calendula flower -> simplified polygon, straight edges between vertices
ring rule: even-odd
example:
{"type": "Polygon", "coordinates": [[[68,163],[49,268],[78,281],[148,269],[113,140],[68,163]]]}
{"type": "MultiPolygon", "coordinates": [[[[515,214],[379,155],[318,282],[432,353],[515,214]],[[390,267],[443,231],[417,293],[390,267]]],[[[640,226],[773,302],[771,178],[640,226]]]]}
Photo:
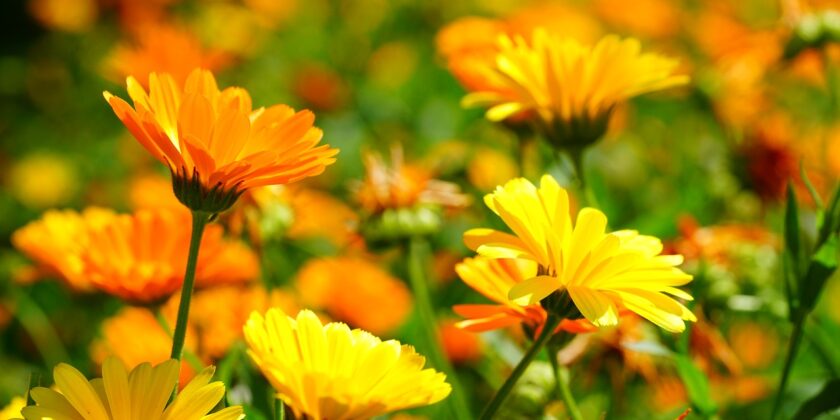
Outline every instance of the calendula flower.
{"type": "Polygon", "coordinates": [[[364,156],[366,175],[364,179],[354,185],[355,198],[362,208],[366,217],[361,226],[366,237],[370,239],[389,239],[410,235],[425,234],[435,231],[441,223],[440,209],[462,207],[469,203],[469,198],[461,193],[457,185],[433,178],[432,172],[423,166],[405,164],[401,148],[393,148],[390,165],[386,164],[380,155],[371,153],[364,156]]]}
{"type": "Polygon", "coordinates": [[[57,365],[54,370],[54,378],[57,390],[40,387],[34,388],[29,392],[36,405],[23,408],[22,412],[25,420],[53,419],[57,420],[76,419],[114,420],[133,419],[156,420],[193,419],[210,420],[238,420],[245,417],[241,406],[228,407],[210,414],[224,396],[226,386],[221,382],[210,382],[214,372],[214,367],[207,368],[200,373],[169,403],[178,375],[178,360],[171,359],[153,367],[148,363],[141,364],[130,371],[116,358],[109,358],[103,363],[103,378],[88,380],[77,370],[71,366],[63,363],[57,365]]]}
{"type": "Polygon", "coordinates": [[[21,411],[26,405],[26,399],[19,396],[14,396],[7,406],[0,409],[0,418],[7,419],[18,419],[22,417],[21,411]]]}
{"type": "MultiPolygon", "coordinates": [[[[103,321],[100,335],[92,344],[90,348],[91,359],[101,367],[109,357],[116,357],[130,369],[144,363],[159,364],[169,359],[172,345],[171,328],[174,323],[174,310],[171,317],[165,310],[162,314],[167,326],[163,325],[149,309],[138,307],[125,307],[113,316],[103,321]]],[[[179,377],[179,383],[185,385],[194,376],[195,372],[187,361],[182,361],[179,377]]],[[[198,348],[195,328],[188,328],[186,336],[186,348],[193,353],[198,348]]]]}
{"type": "Polygon", "coordinates": [[[13,245],[36,263],[40,275],[56,275],[74,291],[90,291],[94,289],[88,277],[84,275],[84,265],[81,255],[90,243],[89,234],[90,228],[105,224],[116,216],[111,210],[91,207],[81,213],[71,210],[51,210],[44,213],[40,220],[31,222],[13,233],[11,239],[13,245]]]}
{"type": "Polygon", "coordinates": [[[8,177],[9,192],[26,206],[31,208],[42,209],[67,203],[75,194],[79,186],[77,170],[68,158],[50,154],[39,153],[29,155],[18,160],[11,166],[8,177]]]}
{"type": "Polygon", "coordinates": [[[370,418],[394,411],[439,402],[450,394],[451,386],[445,382],[445,375],[432,369],[423,369],[425,358],[415,352],[411,346],[401,344],[394,340],[384,341],[362,330],[352,330],[343,323],[322,324],[315,314],[307,310],[301,311],[296,318],[291,318],[274,307],[263,316],[254,312],[244,328],[245,337],[249,347],[248,353],[275,389],[279,397],[300,417],[304,415],[315,420],[328,419],[355,419],[370,418]]]}
{"type": "Polygon", "coordinates": [[[439,323],[439,336],[443,350],[447,358],[454,364],[468,364],[480,360],[482,356],[483,344],[478,335],[469,332],[457,327],[455,322],[447,320],[439,323]]]}
{"type": "Polygon", "coordinates": [[[412,310],[413,298],[408,288],[404,283],[373,263],[358,257],[317,258],[306,263],[296,276],[295,283],[304,305],[325,310],[332,318],[376,334],[388,334],[403,324],[412,310]]]}
{"type": "Polygon", "coordinates": [[[684,320],[696,320],[695,315],[668,294],[689,300],[691,296],[676,287],[691,282],[692,277],[676,267],[684,261],[681,255],[660,255],[663,248],[659,239],[629,230],[606,233],[607,217],[597,209],[585,208],[580,211],[574,224],[570,215],[568,194],[550,175],[544,175],[538,188],[524,178],[513,179],[484,197],[486,205],[504,221],[514,234],[483,228],[470,230],[463,235],[467,245],[485,257],[526,259],[538,263],[538,274],[514,285],[507,294],[510,300],[523,304],[535,304],[556,292],[568,296],[583,316],[598,327],[618,324],[620,310],[625,308],[672,332],[684,331],[684,320]]]}
{"type": "MultiPolygon", "coordinates": [[[[459,327],[472,332],[482,332],[522,323],[532,333],[539,333],[547,318],[547,311],[540,305],[514,301],[508,298],[508,291],[517,284],[537,275],[538,266],[536,262],[523,259],[493,259],[479,256],[474,258],[468,258],[456,265],[455,270],[463,281],[472,288],[494,302],[494,304],[463,304],[454,306],[453,311],[467,319],[456,324],[459,327]]],[[[595,329],[588,321],[564,319],[556,331],[563,330],[576,333],[589,332],[595,329]]]]}
{"type": "Polygon", "coordinates": [[[463,101],[466,106],[488,106],[487,119],[501,121],[521,112],[532,113],[550,141],[556,146],[584,146],[595,141],[604,133],[609,115],[616,105],[634,96],[688,83],[688,76],[673,74],[677,66],[677,61],[655,54],[641,52],[641,43],[634,38],[622,39],[615,36],[606,36],[593,46],[587,46],[572,38],[559,38],[538,27],[530,38],[519,36],[500,37],[500,49],[494,64],[496,83],[501,89],[474,92],[467,95],[463,101]]]}
{"type": "MultiPolygon", "coordinates": [[[[177,211],[161,210],[140,210],[130,215],[119,215],[110,222],[89,231],[89,243],[81,254],[85,277],[97,288],[131,302],[142,303],[151,303],[165,298],[180,288],[187,261],[187,254],[190,237],[189,213],[177,211]]],[[[197,286],[248,281],[258,276],[258,264],[256,255],[241,243],[225,241],[221,226],[211,224],[203,236],[196,275],[197,286]]]]}
{"type": "Polygon", "coordinates": [[[141,83],[146,90],[150,87],[146,84],[152,72],[164,72],[171,75],[178,85],[182,85],[195,68],[203,68],[213,71],[221,69],[229,61],[229,57],[221,51],[206,49],[196,35],[186,29],[171,24],[157,23],[145,25],[136,31],[133,40],[119,44],[111,54],[107,64],[109,71],[122,80],[130,76],[141,83]]]}
{"type": "Polygon", "coordinates": [[[219,89],[212,74],[208,70],[196,69],[191,73],[182,89],[171,74],[149,74],[149,93],[132,76],[127,79],[128,92],[134,103],[134,107],[107,92],[104,97],[135,138],[155,157],[168,166],[172,173],[175,193],[179,200],[193,211],[217,213],[228,209],[245,190],[252,187],[289,183],[322,173],[326,166],[334,162],[337,150],[325,145],[318,146],[323,132],[313,126],[314,116],[310,111],[296,111],[284,104],[253,110],[249,93],[241,88],[219,89]]]}

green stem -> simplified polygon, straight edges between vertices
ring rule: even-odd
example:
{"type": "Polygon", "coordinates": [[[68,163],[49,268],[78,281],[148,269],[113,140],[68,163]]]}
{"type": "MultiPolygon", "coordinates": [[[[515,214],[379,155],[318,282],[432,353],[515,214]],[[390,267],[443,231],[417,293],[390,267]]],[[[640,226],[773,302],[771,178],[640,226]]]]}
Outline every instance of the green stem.
{"type": "Polygon", "coordinates": [[[449,382],[452,386],[453,390],[452,394],[448,401],[457,419],[471,419],[472,416],[454,370],[447,358],[443,355],[437,335],[438,326],[431,302],[427,281],[424,271],[424,267],[429,246],[422,238],[412,237],[409,243],[409,278],[415,297],[415,303],[427,344],[427,350],[434,365],[445,373],[449,382]]]}
{"type": "Polygon", "coordinates": [[[508,378],[497,392],[480,416],[480,420],[491,420],[512,390],[514,386],[530,364],[536,355],[551,337],[554,331],[560,322],[560,318],[553,314],[549,314],[542,331],[508,378]]]}
{"type": "Polygon", "coordinates": [[[771,417],[771,420],[776,418],[781,405],[783,395],[785,391],[789,377],[791,371],[800,345],[802,340],[803,334],[804,322],[807,317],[803,314],[796,317],[792,334],[790,339],[787,356],[785,360],[780,384],[776,394],[775,400],[771,417]]]}
{"type": "Polygon", "coordinates": [[[555,374],[555,377],[560,395],[566,407],[570,418],[574,420],[583,420],[583,417],[572,394],[570,386],[570,372],[568,367],[559,365],[557,358],[557,350],[550,345],[548,346],[549,356],[549,360],[555,374]]]}
{"type": "Polygon", "coordinates": [[[586,149],[581,147],[567,149],[568,153],[571,158],[580,193],[580,197],[584,206],[599,208],[597,201],[586,179],[583,155],[586,149]]]}
{"type": "Polygon", "coordinates": [[[40,355],[48,366],[54,366],[60,362],[71,360],[55,329],[51,323],[49,318],[33,299],[23,290],[12,286],[10,290],[13,300],[17,306],[15,313],[23,328],[27,331],[40,355]]]}
{"type": "Polygon", "coordinates": [[[173,345],[171,354],[171,358],[181,360],[188,321],[190,304],[194,286],[196,268],[200,245],[204,229],[209,221],[210,215],[204,212],[198,211],[192,211],[192,230],[186,270],[182,287],[175,330],[173,337],[173,345]]]}

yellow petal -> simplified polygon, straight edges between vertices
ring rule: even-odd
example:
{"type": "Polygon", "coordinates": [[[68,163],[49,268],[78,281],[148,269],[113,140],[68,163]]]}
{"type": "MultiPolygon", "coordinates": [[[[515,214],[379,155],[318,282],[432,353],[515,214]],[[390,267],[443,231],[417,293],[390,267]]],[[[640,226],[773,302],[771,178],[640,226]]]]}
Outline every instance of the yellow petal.
{"type": "Polygon", "coordinates": [[[523,281],[513,286],[508,293],[508,298],[515,303],[524,306],[531,304],[535,304],[553,292],[558,290],[560,286],[559,282],[555,277],[547,276],[538,276],[523,281]]]}
{"type": "Polygon", "coordinates": [[[54,368],[54,378],[56,385],[69,402],[84,419],[91,420],[109,419],[109,417],[106,409],[95,390],[87,379],[77,370],[68,364],[61,363],[54,368]]]}

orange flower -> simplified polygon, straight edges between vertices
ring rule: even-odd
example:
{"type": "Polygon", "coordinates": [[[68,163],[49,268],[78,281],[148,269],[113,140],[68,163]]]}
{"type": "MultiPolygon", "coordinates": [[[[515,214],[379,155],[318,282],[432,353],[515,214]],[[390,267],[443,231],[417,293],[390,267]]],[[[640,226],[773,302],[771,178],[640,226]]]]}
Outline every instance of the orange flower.
{"type": "Polygon", "coordinates": [[[769,366],[775,359],[778,353],[779,347],[779,339],[778,335],[772,327],[755,322],[740,322],[730,327],[728,334],[730,343],[735,354],[745,367],[753,369],[760,369],[769,366]]]}
{"type": "Polygon", "coordinates": [[[81,255],[90,242],[88,231],[90,227],[104,224],[116,216],[112,211],[100,208],[89,208],[80,213],[70,210],[49,210],[40,219],[32,222],[14,232],[11,238],[13,245],[37,264],[39,275],[56,275],[74,291],[89,291],[94,288],[84,273],[84,266],[81,255]]]}
{"type": "Polygon", "coordinates": [[[631,3],[620,0],[597,0],[594,5],[595,11],[604,21],[617,28],[628,30],[631,34],[654,38],[663,38],[675,35],[680,29],[680,21],[679,10],[674,2],[667,0],[637,0],[631,3]]]}
{"type": "MultiPolygon", "coordinates": [[[[149,303],[165,298],[180,288],[185,270],[190,233],[189,215],[181,212],[141,210],[131,215],[119,215],[110,222],[89,231],[89,243],[81,254],[84,274],[92,284],[104,291],[131,302],[149,303]]],[[[222,238],[222,228],[217,225],[209,225],[204,235],[198,260],[196,279],[198,286],[213,284],[239,282],[251,280],[259,274],[257,257],[240,243],[228,242],[222,238]]]]}
{"type": "MultiPolygon", "coordinates": [[[[110,356],[116,356],[130,369],[142,363],[158,364],[170,359],[172,338],[149,309],[134,307],[125,307],[112,317],[104,321],[101,328],[101,336],[92,343],[90,351],[91,357],[95,363],[101,366],[105,359],[110,356]]],[[[190,365],[185,361],[181,363],[180,376],[180,381],[183,385],[192,378],[194,373],[190,365]]],[[[186,349],[194,353],[196,341],[195,330],[191,328],[187,330],[186,341],[186,349]]],[[[165,321],[170,325],[174,325],[174,316],[165,321]]]]}
{"type": "Polygon", "coordinates": [[[482,355],[482,342],[476,334],[472,334],[456,326],[454,322],[446,321],[441,323],[439,330],[440,340],[444,351],[448,359],[455,364],[466,364],[474,362],[480,359],[482,355]]]}
{"type": "MultiPolygon", "coordinates": [[[[291,295],[276,289],[269,293],[260,285],[245,288],[234,286],[225,286],[196,291],[193,297],[190,313],[190,325],[196,330],[198,337],[198,353],[204,358],[218,360],[224,356],[234,342],[242,338],[242,327],[253,311],[264,312],[270,307],[279,307],[283,310],[292,312],[299,311],[300,307],[291,295]]],[[[177,312],[179,297],[174,295],[167,303],[166,310],[174,316],[177,312]]]]}
{"type": "Polygon", "coordinates": [[[96,0],[78,0],[74,1],[56,0],[30,0],[28,6],[33,17],[40,23],[49,28],[70,32],[84,32],[90,29],[95,23],[98,16],[99,12],[96,0]]]}
{"type": "Polygon", "coordinates": [[[300,294],[302,302],[305,307],[324,308],[329,315],[354,327],[363,329],[378,335],[387,334],[402,325],[412,308],[412,297],[407,287],[402,282],[371,262],[356,257],[336,257],[311,260],[304,265],[296,276],[295,284],[300,294]]]}
{"type": "Polygon", "coordinates": [[[729,267],[734,267],[736,262],[733,258],[733,252],[736,247],[747,243],[762,246],[766,246],[776,250],[779,246],[779,240],[776,235],[765,228],[757,225],[735,224],[724,224],[706,227],[700,227],[694,219],[686,217],[681,219],[679,224],[683,236],[673,244],[676,252],[684,255],[687,260],[697,260],[702,259],[729,267]]]}
{"type": "MultiPolygon", "coordinates": [[[[547,311],[538,304],[528,305],[507,299],[510,288],[524,280],[536,276],[537,264],[531,260],[492,259],[479,256],[474,258],[468,258],[456,266],[456,272],[465,283],[495,303],[496,304],[463,304],[454,306],[453,311],[467,319],[456,324],[460,328],[475,332],[482,332],[513,325],[522,324],[536,335],[547,320],[547,311]]],[[[598,329],[584,319],[576,320],[564,319],[557,330],[575,333],[590,332],[598,329]]]]}
{"type": "Polygon", "coordinates": [[[429,171],[422,167],[405,164],[401,149],[395,148],[392,152],[390,168],[379,155],[371,153],[365,155],[364,160],[366,172],[366,177],[357,187],[355,193],[356,199],[367,213],[372,214],[380,213],[388,209],[408,208],[424,204],[458,207],[468,204],[468,197],[460,193],[457,185],[434,179],[429,171]]]}
{"type": "Polygon", "coordinates": [[[134,107],[107,92],[104,97],[135,138],[157,159],[168,165],[173,175],[173,184],[177,198],[193,211],[217,213],[228,209],[242,192],[252,187],[289,183],[320,174],[333,162],[338,151],[326,145],[317,146],[322,136],[322,130],[313,127],[314,115],[308,111],[297,112],[284,104],[253,110],[249,93],[242,88],[227,88],[220,91],[213,76],[209,71],[197,69],[191,72],[182,90],[171,74],[150,73],[148,94],[133,76],[127,79],[128,92],[134,102],[134,107]]]}
{"type": "Polygon", "coordinates": [[[146,82],[153,72],[164,72],[170,74],[178,85],[182,85],[195,68],[205,68],[212,71],[222,69],[230,60],[222,51],[206,50],[196,36],[188,30],[170,24],[158,23],[145,25],[136,32],[134,42],[123,42],[116,47],[107,63],[110,71],[116,75],[118,80],[123,80],[128,77],[132,77],[148,89],[146,82]]]}
{"type": "Polygon", "coordinates": [[[163,176],[158,174],[147,174],[135,177],[129,182],[128,191],[128,199],[129,205],[133,210],[146,209],[159,209],[163,208],[175,211],[188,211],[178,200],[173,194],[171,182],[163,176]]]}

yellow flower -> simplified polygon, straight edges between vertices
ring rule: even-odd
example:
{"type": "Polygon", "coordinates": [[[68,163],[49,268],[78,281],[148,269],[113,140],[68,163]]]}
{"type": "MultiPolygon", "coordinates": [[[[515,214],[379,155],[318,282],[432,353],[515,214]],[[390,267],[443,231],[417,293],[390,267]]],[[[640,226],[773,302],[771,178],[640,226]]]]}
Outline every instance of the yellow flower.
{"type": "Polygon", "coordinates": [[[660,255],[663,248],[659,239],[628,230],[605,233],[607,219],[603,213],[593,208],[581,209],[573,226],[568,195],[550,175],[544,175],[538,188],[524,178],[513,179],[485,197],[485,203],[513,231],[514,235],[489,229],[473,229],[465,233],[465,243],[483,256],[491,258],[520,258],[535,261],[539,266],[539,274],[514,285],[507,296],[518,304],[533,304],[555,292],[566,292],[584,317],[597,326],[617,325],[619,317],[619,310],[625,308],[672,332],[684,331],[684,320],[696,320],[690,311],[667,294],[690,300],[691,296],[676,287],[690,282],[692,277],[675,267],[683,262],[682,255],[660,255]]]}
{"type": "Polygon", "coordinates": [[[9,404],[0,410],[0,419],[18,419],[22,416],[21,411],[26,405],[26,400],[22,397],[16,396],[12,398],[9,404]]]}
{"type": "Polygon", "coordinates": [[[22,202],[26,207],[41,209],[64,204],[73,198],[79,186],[77,171],[71,162],[67,159],[58,155],[38,153],[24,157],[13,164],[10,169],[8,178],[9,192],[22,202]]]}
{"type": "Polygon", "coordinates": [[[606,36],[593,46],[586,46],[572,38],[555,37],[539,27],[530,40],[520,36],[505,36],[500,38],[500,49],[495,62],[496,82],[492,84],[500,88],[489,91],[479,91],[468,94],[463,100],[466,106],[482,105],[490,107],[486,115],[489,120],[500,121],[523,112],[534,113],[552,142],[557,145],[572,142],[577,145],[591,143],[601,136],[606,128],[607,118],[615,105],[637,95],[687,83],[689,77],[673,74],[678,62],[656,54],[642,53],[640,41],[632,38],[622,39],[615,36],[606,36]]]}
{"type": "Polygon", "coordinates": [[[242,88],[227,88],[220,91],[213,76],[209,71],[197,69],[191,72],[182,90],[171,75],[152,73],[149,77],[149,93],[132,76],[127,79],[127,90],[134,103],[134,107],[107,92],[103,95],[135,138],[157,159],[168,165],[173,175],[173,184],[177,198],[192,210],[217,213],[228,209],[243,191],[251,187],[291,183],[321,173],[333,162],[338,151],[326,145],[318,146],[323,132],[313,126],[314,115],[308,111],[297,112],[285,105],[277,105],[266,108],[252,109],[250,94],[242,88]]]}
{"type": "Polygon", "coordinates": [[[103,378],[88,380],[72,366],[62,363],[54,368],[54,378],[58,392],[48,388],[38,387],[31,389],[31,395],[37,406],[25,407],[22,412],[26,420],[54,419],[59,420],[85,419],[106,420],[236,420],[244,418],[243,409],[238,406],[226,408],[212,414],[208,414],[224,396],[225,388],[222,382],[210,382],[214,372],[214,367],[207,368],[194,378],[177,396],[171,403],[167,404],[176,383],[178,374],[178,360],[170,359],[154,367],[146,362],[129,371],[117,358],[109,358],[103,364],[103,378]]]}
{"type": "Polygon", "coordinates": [[[307,310],[301,311],[294,320],[280,310],[272,308],[264,316],[254,312],[244,328],[250,356],[278,393],[278,397],[291,407],[298,417],[305,415],[313,419],[357,419],[373,417],[397,410],[437,403],[452,391],[443,374],[430,369],[422,369],[426,359],[414,351],[413,347],[401,344],[394,340],[384,341],[362,330],[352,330],[343,323],[322,324],[315,314],[307,310]]]}

